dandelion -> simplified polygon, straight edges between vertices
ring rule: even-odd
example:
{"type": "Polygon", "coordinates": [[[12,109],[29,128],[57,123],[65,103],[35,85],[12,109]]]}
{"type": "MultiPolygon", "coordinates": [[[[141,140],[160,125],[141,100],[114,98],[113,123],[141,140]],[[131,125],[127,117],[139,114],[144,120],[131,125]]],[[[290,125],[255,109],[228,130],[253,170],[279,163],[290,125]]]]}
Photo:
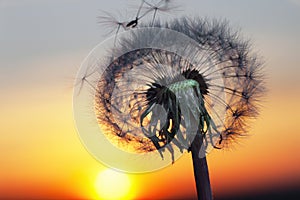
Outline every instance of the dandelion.
{"type": "Polygon", "coordinates": [[[237,32],[233,32],[226,21],[210,20],[198,18],[181,18],[163,24],[158,21],[154,23],[157,7],[168,5],[169,1],[161,1],[154,6],[143,0],[137,15],[144,4],[155,10],[151,24],[140,24],[140,28],[128,33],[129,37],[120,37],[120,43],[116,45],[108,64],[99,66],[99,75],[95,87],[94,101],[96,118],[105,135],[116,147],[128,152],[143,155],[150,152],[157,152],[161,159],[171,158],[172,164],[178,158],[177,154],[186,151],[192,153],[196,186],[199,199],[212,199],[206,156],[211,149],[227,147],[234,141],[247,133],[249,121],[258,116],[259,102],[265,90],[263,83],[262,64],[255,54],[251,52],[249,42],[241,40],[237,32]]]}
{"type": "Polygon", "coordinates": [[[152,22],[152,26],[154,22],[157,14],[159,12],[166,13],[170,11],[174,10],[179,7],[175,5],[172,5],[173,2],[170,0],[162,0],[154,2],[146,1],[147,0],[142,0],[137,12],[135,19],[129,22],[126,26],[127,27],[135,28],[138,24],[139,20],[146,16],[153,11],[152,22]],[[144,12],[141,14],[142,9],[144,12]]]}

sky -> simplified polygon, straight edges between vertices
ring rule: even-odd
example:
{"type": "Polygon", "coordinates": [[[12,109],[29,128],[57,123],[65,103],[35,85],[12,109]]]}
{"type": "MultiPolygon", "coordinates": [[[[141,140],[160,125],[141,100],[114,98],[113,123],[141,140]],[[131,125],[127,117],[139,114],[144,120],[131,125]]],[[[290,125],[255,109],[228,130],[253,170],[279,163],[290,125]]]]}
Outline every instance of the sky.
{"type": "MultiPolygon", "coordinates": [[[[103,185],[114,185],[104,173],[113,173],[109,177],[116,175],[116,180],[127,185],[127,198],[138,199],[194,199],[196,194],[192,171],[191,155],[186,154],[172,165],[156,172],[141,174],[127,174],[123,180],[119,173],[115,174],[89,154],[82,144],[77,134],[73,117],[72,102],[72,91],[74,79],[82,61],[95,46],[107,38],[107,31],[98,23],[97,18],[103,11],[130,16],[134,15],[134,6],[140,2],[136,0],[87,0],[0,0],[0,147],[0,198],[96,199],[110,197],[103,194],[103,185]]],[[[232,26],[240,30],[246,39],[252,39],[253,49],[265,59],[266,83],[268,89],[260,116],[252,125],[249,138],[241,141],[228,150],[215,150],[207,156],[213,192],[216,199],[233,199],[240,196],[252,198],[259,197],[263,198],[267,195],[289,195],[291,200],[300,187],[300,157],[299,153],[300,131],[299,123],[300,115],[300,80],[298,76],[300,72],[300,38],[300,0],[190,0],[178,1],[181,6],[179,10],[164,17],[172,17],[186,15],[213,18],[226,18],[232,26]]]]}

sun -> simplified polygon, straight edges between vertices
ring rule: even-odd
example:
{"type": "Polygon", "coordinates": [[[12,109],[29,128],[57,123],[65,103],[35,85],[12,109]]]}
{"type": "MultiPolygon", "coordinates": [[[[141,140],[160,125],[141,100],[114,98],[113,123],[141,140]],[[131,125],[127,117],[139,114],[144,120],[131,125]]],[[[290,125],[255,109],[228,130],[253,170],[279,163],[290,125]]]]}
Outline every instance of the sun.
{"type": "Polygon", "coordinates": [[[101,171],[98,175],[96,179],[95,186],[96,191],[100,198],[101,199],[130,199],[131,193],[130,195],[131,183],[129,179],[129,178],[126,174],[110,169],[106,169],[105,171],[101,171]]]}

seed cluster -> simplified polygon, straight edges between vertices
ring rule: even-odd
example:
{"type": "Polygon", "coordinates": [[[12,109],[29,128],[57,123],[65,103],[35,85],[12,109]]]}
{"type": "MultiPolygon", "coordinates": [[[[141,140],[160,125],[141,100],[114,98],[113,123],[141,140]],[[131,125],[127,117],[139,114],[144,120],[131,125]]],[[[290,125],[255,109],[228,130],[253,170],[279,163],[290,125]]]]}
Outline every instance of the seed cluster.
{"type": "MultiPolygon", "coordinates": [[[[95,109],[98,121],[108,138],[116,141],[116,145],[122,148],[129,146],[133,152],[148,152],[158,150],[162,157],[166,148],[173,156],[174,148],[178,148],[182,151],[189,148],[196,134],[200,134],[203,140],[203,145],[206,149],[209,145],[216,148],[222,148],[248,132],[248,122],[253,118],[257,117],[260,100],[265,90],[263,84],[262,65],[257,56],[253,54],[248,41],[243,41],[236,32],[231,31],[226,21],[209,20],[205,19],[183,17],[163,24],[157,20],[147,24],[141,24],[140,27],[166,28],[183,34],[197,43],[197,48],[192,49],[194,57],[201,57],[198,64],[192,63],[187,59],[175,53],[161,49],[152,48],[136,49],[142,43],[151,43],[153,37],[144,32],[136,34],[130,39],[121,39],[115,50],[120,50],[128,52],[112,60],[98,81],[95,99],[95,109]]],[[[160,42],[167,45],[172,44],[172,40],[163,37],[160,42]]]]}

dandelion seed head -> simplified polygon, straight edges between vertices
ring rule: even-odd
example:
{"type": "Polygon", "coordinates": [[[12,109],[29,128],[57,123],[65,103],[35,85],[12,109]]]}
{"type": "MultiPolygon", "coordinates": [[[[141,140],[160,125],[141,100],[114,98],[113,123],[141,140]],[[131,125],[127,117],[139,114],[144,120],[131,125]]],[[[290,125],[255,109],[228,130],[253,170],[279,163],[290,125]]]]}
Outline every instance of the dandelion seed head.
{"type": "MultiPolygon", "coordinates": [[[[157,152],[161,158],[166,159],[170,154],[172,163],[177,159],[179,154],[189,150],[196,135],[200,135],[202,142],[198,157],[203,157],[213,148],[221,148],[228,147],[239,138],[247,134],[250,121],[259,115],[259,102],[265,91],[263,72],[261,74],[262,64],[257,56],[251,52],[250,42],[242,39],[238,31],[232,31],[227,21],[214,20],[184,17],[163,23],[153,17],[153,21],[148,23],[138,23],[140,28],[128,30],[125,35],[118,34],[118,44],[115,41],[107,63],[99,65],[98,75],[96,79],[95,91],[93,100],[97,122],[106,138],[118,149],[131,154],[145,154],[157,152]]],[[[143,13],[144,8],[163,11],[168,8],[171,1],[164,0],[155,2],[143,0],[138,13],[143,13]]]]}

